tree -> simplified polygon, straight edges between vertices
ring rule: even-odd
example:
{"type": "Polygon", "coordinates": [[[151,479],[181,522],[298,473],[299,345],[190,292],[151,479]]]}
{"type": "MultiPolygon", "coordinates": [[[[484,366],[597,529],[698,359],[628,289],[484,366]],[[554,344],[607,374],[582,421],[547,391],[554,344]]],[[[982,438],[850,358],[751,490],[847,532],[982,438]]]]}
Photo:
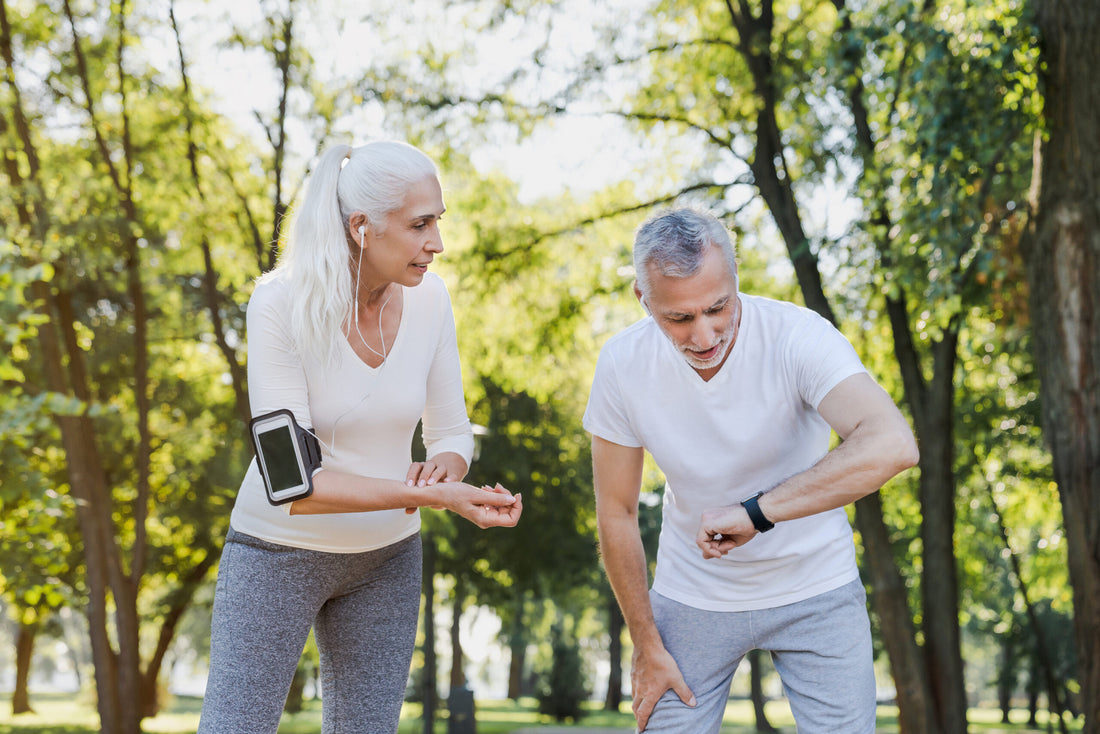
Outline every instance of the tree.
{"type": "Polygon", "coordinates": [[[906,395],[921,444],[921,492],[923,556],[923,623],[928,670],[921,676],[929,687],[933,709],[921,715],[919,704],[904,707],[912,731],[926,726],[951,731],[966,730],[966,702],[959,640],[957,566],[952,537],[956,520],[954,475],[958,342],[972,305],[987,298],[991,257],[1023,187],[1016,172],[1024,161],[1022,144],[1029,121],[1030,78],[1028,25],[1014,17],[984,16],[979,9],[954,9],[935,18],[933,2],[900,17],[907,30],[902,41],[891,41],[869,21],[862,30],[853,28],[852,14],[837,2],[846,39],[839,52],[840,66],[850,74],[842,84],[853,120],[857,154],[862,162],[861,187],[869,219],[864,226],[888,274],[882,288],[906,395]],[[889,84],[866,81],[853,57],[860,38],[872,44],[874,57],[894,58],[889,84]],[[960,27],[971,27],[983,40],[967,53],[960,27]],[[895,149],[888,140],[911,139],[911,145],[895,149]],[[908,107],[907,117],[896,114],[900,104],[908,107]],[[965,53],[978,60],[973,65],[963,61],[965,53]]]}
{"type": "Polygon", "coordinates": [[[1062,502],[1074,600],[1074,622],[1081,667],[1081,700],[1086,732],[1100,732],[1100,388],[1100,218],[1100,121],[1093,112],[1100,101],[1100,80],[1094,72],[1100,59],[1100,7],[1087,0],[1035,0],[1036,18],[1042,39],[1045,136],[1037,150],[1039,160],[1031,204],[1032,212],[1024,249],[1028,277],[1035,352],[1041,383],[1043,430],[1052,453],[1054,473],[1062,502]]]}
{"type": "MultiPolygon", "coordinates": [[[[629,55],[609,40],[611,67],[637,63],[651,77],[623,114],[644,124],[676,128],[697,137],[720,154],[719,161],[694,174],[696,181],[714,181],[707,169],[745,170],[743,178],[765,204],[785,245],[806,305],[839,324],[838,311],[824,289],[820,261],[847,258],[877,268],[867,290],[882,294],[894,337],[895,354],[921,446],[923,651],[917,648],[901,573],[894,564],[880,499],[876,494],[857,502],[856,521],[866,552],[875,607],[897,681],[905,731],[966,731],[966,701],[959,641],[956,560],[954,553],[955,501],[955,384],[958,336],[973,305],[986,296],[984,273],[1001,223],[1024,187],[1014,173],[1025,149],[1030,57],[1015,44],[1030,40],[1025,22],[947,3],[944,14],[933,15],[931,3],[914,11],[884,3],[860,6],[858,14],[841,3],[791,4],[767,1],[717,4],[661,3],[665,21],[645,52],[629,55]],[[806,198],[814,186],[826,181],[845,182],[847,161],[858,163],[865,219],[835,243],[806,226],[806,198]],[[865,64],[876,69],[874,77],[861,70],[865,64]]],[[[878,309],[872,295],[860,304],[853,291],[864,276],[849,283],[844,306],[866,323],[878,309]]],[[[751,194],[731,187],[719,207],[736,208],[751,194]]]]}
{"type": "MultiPolygon", "coordinates": [[[[541,109],[561,111],[583,107],[614,111],[623,87],[638,86],[617,111],[644,131],[694,138],[709,152],[689,167],[684,180],[647,194],[651,202],[686,195],[737,215],[736,228],[763,203],[786,249],[805,304],[843,327],[844,316],[875,324],[883,313],[889,321],[896,361],[887,371],[898,371],[922,446],[920,482],[922,594],[918,598],[925,644],[919,648],[904,577],[895,563],[881,497],[874,494],[857,504],[856,520],[870,574],[873,601],[892,662],[906,731],[966,731],[966,697],[960,648],[957,561],[954,553],[958,340],[975,306],[990,297],[989,262],[1026,186],[1028,126],[1033,124],[1035,51],[1029,23],[1019,7],[971,6],[951,1],[918,5],[730,1],[723,4],[662,2],[629,34],[621,33],[621,19],[607,28],[587,64],[569,71],[572,83],[549,87],[541,109]],[[852,186],[863,207],[862,219],[838,237],[810,217],[809,197],[820,185],[852,186]],[[833,296],[826,296],[824,266],[832,276],[833,296]]],[[[554,54],[540,47],[537,68],[554,54]]]]}
{"type": "Polygon", "coordinates": [[[998,640],[1001,663],[989,679],[996,679],[1005,714],[1026,665],[1047,695],[1049,708],[1056,718],[1066,706],[1065,688],[1075,677],[1072,655],[1058,653],[1058,641],[1042,623],[1042,608],[1070,611],[1065,546],[1061,539],[1061,512],[1053,482],[1049,454],[1043,446],[1039,412],[1038,383],[1029,341],[1032,337],[1027,320],[1025,284],[1009,275],[1021,267],[1017,245],[1019,226],[1001,247],[1003,275],[996,276],[1005,292],[985,319],[974,317],[960,344],[960,360],[966,373],[960,385],[960,439],[970,450],[960,453],[957,469],[960,489],[960,524],[973,532],[958,535],[964,631],[971,633],[970,648],[982,646],[984,640],[998,640]]]}
{"type": "Polygon", "coordinates": [[[86,569],[74,595],[85,597],[96,676],[97,701],[104,731],[137,732],[140,718],[155,710],[160,668],[182,616],[216,560],[217,542],[224,530],[226,480],[239,481],[243,441],[223,427],[233,423],[234,399],[221,380],[223,370],[208,364],[193,314],[202,312],[196,272],[202,272],[201,258],[167,234],[185,209],[178,192],[186,192],[178,108],[173,104],[174,90],[158,86],[151,71],[125,53],[138,47],[128,24],[147,20],[123,3],[102,14],[82,15],[67,1],[60,8],[41,5],[14,23],[0,2],[5,142],[13,143],[4,171],[15,194],[8,210],[17,224],[5,229],[22,268],[38,275],[24,287],[25,300],[36,308],[33,333],[38,348],[13,351],[22,393],[42,395],[38,417],[48,417],[57,431],[34,451],[53,450],[66,479],[57,486],[70,494],[86,569]],[[60,114],[80,122],[88,134],[75,140],[53,138],[50,124],[36,124],[60,114]],[[44,52],[57,60],[57,73],[44,81],[19,62],[44,52]],[[141,642],[145,630],[151,645],[143,661],[141,642]],[[34,94],[23,95],[23,84],[38,82],[34,94]]]}
{"type": "Polygon", "coordinates": [[[539,712],[551,716],[556,720],[578,722],[583,716],[582,702],[587,697],[588,693],[576,640],[565,631],[563,620],[559,619],[552,624],[550,635],[552,652],[550,670],[545,674],[539,697],[539,712]]]}
{"type": "MultiPolygon", "coordinates": [[[[15,651],[15,687],[11,696],[12,714],[32,712],[32,706],[28,686],[36,640],[59,609],[71,603],[79,567],[79,557],[71,541],[73,531],[71,499],[49,488],[52,474],[59,467],[52,452],[42,452],[39,468],[24,461],[26,454],[5,449],[0,489],[0,513],[4,518],[0,534],[0,556],[3,560],[0,588],[17,629],[15,651]]],[[[4,445],[28,439],[35,443],[36,430],[17,435],[5,435],[4,445]]]]}
{"type": "MultiPolygon", "coordinates": [[[[23,368],[40,321],[26,296],[29,284],[48,279],[51,268],[41,264],[27,266],[14,241],[28,221],[25,193],[9,187],[0,199],[0,220],[12,223],[0,229],[0,248],[4,265],[0,267],[0,318],[5,324],[0,372],[4,387],[0,401],[0,518],[0,569],[0,592],[17,627],[15,650],[15,685],[11,699],[13,714],[32,711],[28,684],[36,641],[53,613],[69,602],[79,563],[70,541],[75,529],[71,523],[72,509],[67,498],[53,488],[63,482],[58,453],[45,448],[55,441],[51,422],[42,414],[46,406],[58,404],[57,396],[28,389],[23,368]]],[[[14,156],[4,156],[10,181],[19,181],[18,162],[14,156]]],[[[0,140],[7,142],[13,138],[7,116],[0,114],[0,140]]],[[[4,58],[8,56],[7,33],[4,34],[4,58]]],[[[0,8],[0,24],[5,19],[0,8]]]]}

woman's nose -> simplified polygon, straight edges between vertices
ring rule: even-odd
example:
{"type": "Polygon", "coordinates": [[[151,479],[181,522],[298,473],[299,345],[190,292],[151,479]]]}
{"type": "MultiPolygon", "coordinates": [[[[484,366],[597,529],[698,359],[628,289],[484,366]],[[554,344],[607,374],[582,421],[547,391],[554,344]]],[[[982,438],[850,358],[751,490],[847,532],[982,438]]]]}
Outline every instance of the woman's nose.
{"type": "Polygon", "coordinates": [[[425,244],[425,249],[431,252],[436,253],[442,252],[444,248],[441,235],[437,230],[431,234],[425,244]]]}

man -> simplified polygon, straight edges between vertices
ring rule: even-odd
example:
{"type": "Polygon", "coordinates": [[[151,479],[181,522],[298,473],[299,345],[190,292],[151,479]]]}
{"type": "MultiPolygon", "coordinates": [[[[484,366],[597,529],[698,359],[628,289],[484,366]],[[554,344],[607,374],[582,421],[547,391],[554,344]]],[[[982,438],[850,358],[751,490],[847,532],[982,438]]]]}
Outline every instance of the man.
{"type": "Polygon", "coordinates": [[[851,530],[844,508],[918,461],[917,448],[908,424],[890,398],[865,371],[849,342],[824,319],[797,305],[739,293],[735,257],[728,231],[714,218],[688,209],[651,218],[638,230],[634,245],[635,293],[650,316],[611,338],[602,349],[583,425],[593,436],[594,475],[600,543],[607,573],[633,639],[633,709],[640,731],[694,734],[719,730],[734,671],[749,649],[769,650],[781,677],[800,733],[871,734],[875,726],[875,691],[870,630],[851,530]],[[667,480],[654,586],[648,590],[646,562],[636,520],[645,450],[650,452],[667,480]],[[829,451],[831,429],[842,441],[829,451]]]}

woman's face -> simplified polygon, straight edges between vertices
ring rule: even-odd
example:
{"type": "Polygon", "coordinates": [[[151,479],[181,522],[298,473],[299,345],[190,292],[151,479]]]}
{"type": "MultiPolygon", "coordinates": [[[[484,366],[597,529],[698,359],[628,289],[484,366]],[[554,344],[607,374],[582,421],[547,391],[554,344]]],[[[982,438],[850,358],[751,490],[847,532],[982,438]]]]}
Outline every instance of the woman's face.
{"type": "MultiPolygon", "coordinates": [[[[380,229],[367,222],[362,242],[364,246],[361,275],[364,287],[376,288],[392,282],[411,287],[420,284],[434,256],[444,250],[438,223],[445,210],[441,187],[436,177],[427,176],[409,188],[403,205],[390,213],[380,229]]],[[[350,221],[354,241],[359,241],[358,227],[363,226],[354,216],[350,221]]]]}

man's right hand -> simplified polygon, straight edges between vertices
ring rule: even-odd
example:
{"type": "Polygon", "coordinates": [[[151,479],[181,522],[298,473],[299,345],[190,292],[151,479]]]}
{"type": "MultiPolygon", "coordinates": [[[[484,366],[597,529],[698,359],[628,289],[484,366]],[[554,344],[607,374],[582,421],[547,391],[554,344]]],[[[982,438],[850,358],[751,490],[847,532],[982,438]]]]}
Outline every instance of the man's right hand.
{"type": "Polygon", "coordinates": [[[647,651],[635,646],[632,658],[631,682],[632,686],[632,708],[640,732],[645,730],[651,715],[659,699],[669,690],[673,690],[686,705],[692,707],[696,706],[696,699],[686,683],[675,661],[663,646],[647,651]]]}

